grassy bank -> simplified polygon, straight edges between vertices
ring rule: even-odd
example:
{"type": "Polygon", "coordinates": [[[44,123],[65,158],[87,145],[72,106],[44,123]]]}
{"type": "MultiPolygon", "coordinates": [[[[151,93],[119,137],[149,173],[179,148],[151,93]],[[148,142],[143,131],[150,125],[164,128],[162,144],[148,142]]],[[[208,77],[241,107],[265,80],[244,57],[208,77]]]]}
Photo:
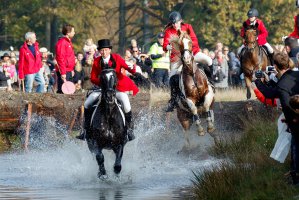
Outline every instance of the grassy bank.
{"type": "Polygon", "coordinates": [[[277,133],[276,120],[271,116],[267,117],[258,116],[251,118],[250,122],[245,122],[244,129],[244,134],[238,139],[231,138],[230,141],[224,140],[219,140],[211,150],[212,155],[221,158],[225,158],[222,163],[207,170],[194,172],[193,191],[197,199],[241,199],[245,200],[258,199],[294,199],[299,198],[299,187],[294,187],[288,183],[284,174],[289,171],[290,163],[290,157],[282,165],[269,157],[277,138],[277,133]]]}
{"type": "Polygon", "coordinates": [[[6,152],[7,151],[11,149],[11,148],[15,149],[16,148],[20,148],[20,139],[16,134],[6,133],[0,132],[0,153],[6,152]]]}

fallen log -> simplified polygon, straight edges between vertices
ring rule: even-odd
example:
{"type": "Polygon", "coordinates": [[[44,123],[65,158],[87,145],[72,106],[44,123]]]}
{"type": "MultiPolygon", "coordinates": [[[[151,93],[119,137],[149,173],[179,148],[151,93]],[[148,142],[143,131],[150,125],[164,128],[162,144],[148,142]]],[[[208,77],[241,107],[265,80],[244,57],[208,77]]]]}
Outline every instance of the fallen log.
{"type": "MultiPolygon", "coordinates": [[[[10,92],[0,91],[0,131],[15,131],[20,125],[20,120],[22,116],[27,113],[28,104],[32,104],[32,114],[35,114],[39,116],[51,117],[56,119],[60,123],[67,126],[70,133],[73,127],[80,126],[82,122],[83,112],[82,106],[84,102],[85,97],[84,93],[79,94],[69,95],[49,93],[45,93],[41,94],[35,93],[10,92]]],[[[134,97],[130,96],[132,107],[133,113],[141,108],[148,107],[149,103],[149,94],[145,93],[141,93],[134,97]]]]}

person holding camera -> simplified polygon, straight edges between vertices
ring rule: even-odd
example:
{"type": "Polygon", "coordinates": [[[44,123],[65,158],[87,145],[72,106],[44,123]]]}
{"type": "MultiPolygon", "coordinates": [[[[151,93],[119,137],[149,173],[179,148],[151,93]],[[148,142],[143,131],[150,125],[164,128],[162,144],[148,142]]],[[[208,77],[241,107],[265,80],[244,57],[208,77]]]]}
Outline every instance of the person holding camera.
{"type": "Polygon", "coordinates": [[[288,57],[288,56],[283,53],[279,52],[274,55],[274,65],[276,72],[277,70],[277,75],[279,79],[276,85],[271,88],[267,88],[263,83],[260,78],[254,83],[258,83],[257,86],[267,98],[279,98],[281,104],[282,110],[285,116],[285,121],[288,126],[288,131],[292,134],[291,149],[291,170],[290,174],[294,185],[299,184],[299,124],[294,121],[296,114],[290,105],[290,97],[299,94],[299,72],[297,68],[294,68],[294,64],[288,57]]]}

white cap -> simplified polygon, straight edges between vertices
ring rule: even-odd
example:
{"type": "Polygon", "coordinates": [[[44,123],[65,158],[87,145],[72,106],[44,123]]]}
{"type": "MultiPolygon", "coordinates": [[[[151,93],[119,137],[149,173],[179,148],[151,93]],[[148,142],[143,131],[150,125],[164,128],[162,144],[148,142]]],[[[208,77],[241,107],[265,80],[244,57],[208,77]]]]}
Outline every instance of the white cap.
{"type": "Polygon", "coordinates": [[[47,48],[43,47],[38,50],[42,53],[47,53],[48,52],[47,48]]]}

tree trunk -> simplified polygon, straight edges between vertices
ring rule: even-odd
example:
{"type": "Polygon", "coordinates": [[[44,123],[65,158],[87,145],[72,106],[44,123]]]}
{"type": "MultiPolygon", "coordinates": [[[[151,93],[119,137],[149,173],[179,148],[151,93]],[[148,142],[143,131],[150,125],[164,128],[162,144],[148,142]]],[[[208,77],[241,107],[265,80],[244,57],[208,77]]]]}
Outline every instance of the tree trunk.
{"type": "Polygon", "coordinates": [[[126,22],[125,18],[126,14],[125,7],[125,0],[119,0],[119,47],[118,52],[122,55],[124,55],[124,52],[126,44],[126,22]]]}
{"type": "Polygon", "coordinates": [[[51,18],[49,15],[46,20],[45,27],[45,35],[46,39],[45,37],[46,47],[49,51],[51,47],[51,18]]]}
{"type": "MultiPolygon", "coordinates": [[[[142,50],[144,52],[148,52],[149,50],[150,45],[151,41],[151,31],[149,27],[150,22],[149,18],[149,14],[148,13],[143,11],[143,40],[144,44],[142,50]]],[[[144,0],[143,2],[143,6],[146,7],[148,7],[148,0],[144,0]]]]}

